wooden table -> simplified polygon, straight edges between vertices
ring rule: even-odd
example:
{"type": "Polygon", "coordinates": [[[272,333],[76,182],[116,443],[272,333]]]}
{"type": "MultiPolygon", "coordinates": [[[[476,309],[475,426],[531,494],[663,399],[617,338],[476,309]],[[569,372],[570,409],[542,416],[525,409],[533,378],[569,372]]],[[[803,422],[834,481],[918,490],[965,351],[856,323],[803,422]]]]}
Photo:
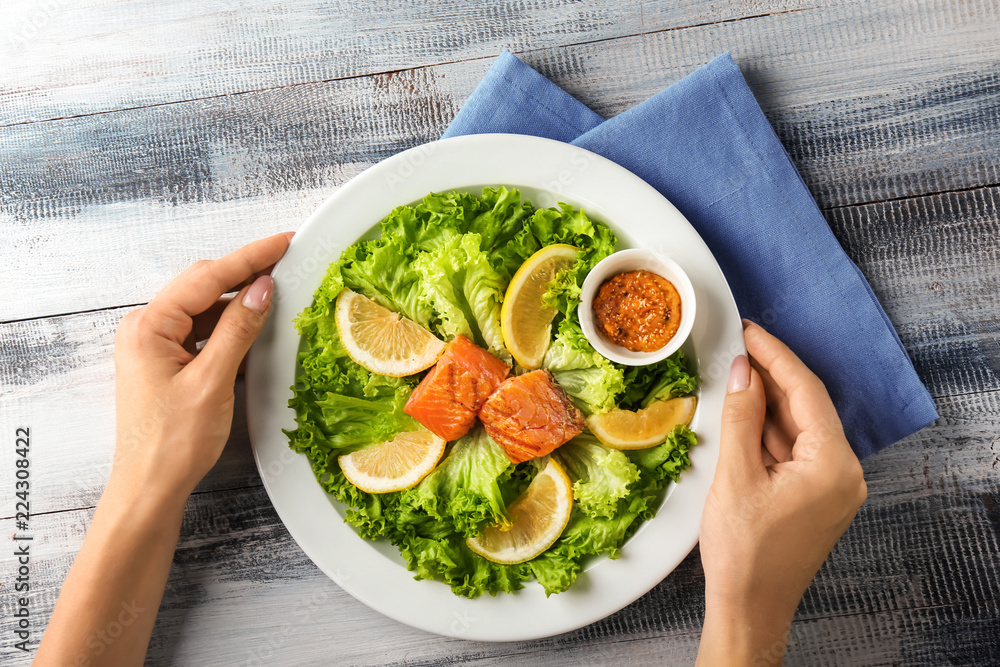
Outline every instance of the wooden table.
{"type": "MultiPolygon", "coordinates": [[[[436,139],[501,50],[507,47],[607,118],[631,107],[724,51],[731,51],[841,242],[871,283],[941,411],[936,424],[864,462],[870,498],[804,598],[792,630],[788,665],[1000,664],[1000,317],[1000,39],[1000,8],[990,0],[913,1],[786,0],[464,3],[353,2],[40,0],[4,5],[0,39],[0,421],[4,451],[0,473],[5,525],[14,536],[15,428],[31,428],[31,644],[39,639],[108,475],[113,448],[113,334],[120,318],[193,260],[218,256],[253,239],[298,226],[334,189],[371,164],[406,148],[436,139]]],[[[436,637],[383,618],[338,588],[303,555],[274,512],[251,459],[241,399],[231,441],[221,461],[192,497],[148,659],[156,665],[289,664],[691,664],[703,615],[703,577],[697,550],[651,593],[599,623],[558,637],[523,643],[491,644],[436,637]]],[[[26,665],[32,657],[13,648],[15,561],[9,541],[1,553],[0,663],[26,665]]]]}

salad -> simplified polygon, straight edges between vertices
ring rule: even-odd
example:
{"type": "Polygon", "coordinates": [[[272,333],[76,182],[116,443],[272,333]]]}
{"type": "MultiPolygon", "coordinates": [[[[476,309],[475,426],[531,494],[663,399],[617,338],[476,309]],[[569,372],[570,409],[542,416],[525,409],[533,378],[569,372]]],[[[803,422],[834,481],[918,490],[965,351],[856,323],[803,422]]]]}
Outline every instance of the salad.
{"type": "Polygon", "coordinates": [[[417,579],[434,579],[449,585],[455,594],[468,597],[517,591],[532,577],[550,594],[564,591],[574,582],[588,558],[600,555],[617,558],[624,544],[642,523],[654,516],[666,486],[690,466],[689,450],[698,440],[687,425],[694,408],[693,394],[698,382],[682,352],[649,366],[629,367],[613,363],[596,352],[582,332],[577,315],[581,284],[590,269],[616,249],[617,239],[611,229],[569,205],[537,210],[513,188],[484,188],[480,196],[460,192],[431,193],[416,205],[395,208],[379,225],[380,237],[354,243],[330,266],[312,302],[295,320],[301,339],[291,407],[296,411],[296,429],[286,432],[291,449],[306,455],[321,487],[348,507],[345,520],[365,539],[391,541],[417,579]],[[587,430],[536,458],[512,457],[473,416],[464,434],[453,439],[432,435],[406,406],[416,390],[432,380],[438,366],[403,375],[360,360],[340,318],[347,303],[385,313],[433,340],[422,351],[431,364],[442,364],[454,344],[476,349],[511,371],[504,383],[535,377],[534,384],[568,397],[566,408],[586,419],[587,430]],[[565,501],[564,520],[540,553],[520,562],[495,556],[488,545],[490,534],[527,527],[528,520],[515,511],[549,479],[565,501]],[[573,250],[542,288],[541,300],[549,316],[543,346],[528,349],[510,338],[511,291],[526,283],[523,275],[538,257],[566,253],[573,250]],[[395,439],[427,452],[419,474],[405,490],[361,489],[348,479],[359,456],[395,439]],[[643,423],[674,409],[679,400],[691,409],[665,432],[647,428],[636,449],[621,440],[620,423],[643,423]]]}

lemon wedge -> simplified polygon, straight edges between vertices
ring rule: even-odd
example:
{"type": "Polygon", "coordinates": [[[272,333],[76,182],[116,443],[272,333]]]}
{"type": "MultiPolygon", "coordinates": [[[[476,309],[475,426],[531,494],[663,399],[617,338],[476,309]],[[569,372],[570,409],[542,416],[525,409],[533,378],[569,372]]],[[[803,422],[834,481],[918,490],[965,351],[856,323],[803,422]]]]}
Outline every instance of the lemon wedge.
{"type": "Polygon", "coordinates": [[[559,538],[569,521],[573,502],[572,483],[561,465],[550,458],[547,464],[535,477],[524,492],[507,507],[507,512],[513,523],[505,531],[499,527],[487,527],[479,537],[467,539],[467,545],[472,551],[491,561],[503,564],[514,564],[531,560],[546,550],[559,538]]]}
{"type": "Polygon", "coordinates": [[[338,457],[338,462],[346,478],[360,490],[370,493],[385,493],[399,491],[415,486],[434,469],[445,451],[446,440],[426,430],[398,433],[393,439],[338,457]]]}
{"type": "Polygon", "coordinates": [[[566,244],[555,244],[543,248],[528,258],[514,274],[506,291],[501,310],[501,331],[505,345],[514,358],[524,369],[538,369],[551,340],[551,324],[556,314],[555,308],[543,306],[542,299],[548,285],[560,271],[570,268],[576,260],[578,249],[566,244]]]}
{"type": "Polygon", "coordinates": [[[418,324],[345,287],[338,296],[334,316],[339,335],[348,354],[354,361],[373,373],[396,377],[408,376],[426,369],[434,364],[445,348],[445,343],[418,324]]]}
{"type": "Polygon", "coordinates": [[[688,425],[693,417],[697,403],[696,397],[681,397],[654,402],[649,407],[634,412],[619,409],[587,418],[587,425],[590,430],[601,442],[609,447],[622,450],[641,449],[661,444],[676,425],[688,425]]]}

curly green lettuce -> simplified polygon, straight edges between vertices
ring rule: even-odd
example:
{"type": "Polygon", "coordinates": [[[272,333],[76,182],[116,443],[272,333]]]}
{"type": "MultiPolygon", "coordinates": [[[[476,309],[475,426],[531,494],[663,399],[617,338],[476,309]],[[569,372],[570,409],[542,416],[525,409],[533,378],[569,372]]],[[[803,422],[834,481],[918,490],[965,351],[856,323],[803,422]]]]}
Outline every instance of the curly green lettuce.
{"type": "Polygon", "coordinates": [[[436,316],[435,328],[439,334],[449,339],[462,334],[500,359],[509,360],[510,356],[504,345],[500,327],[500,307],[506,284],[490,263],[488,254],[481,249],[481,237],[476,233],[471,232],[450,239],[431,250],[419,253],[412,263],[412,270],[420,276],[420,299],[436,316]]]}
{"type": "Polygon", "coordinates": [[[587,432],[574,438],[557,449],[554,454],[572,480],[574,500],[582,512],[592,518],[613,518],[617,511],[618,501],[627,496],[631,485],[639,480],[640,474],[638,469],[623,452],[607,447],[587,432]]]}
{"type": "Polygon", "coordinates": [[[586,338],[578,322],[565,318],[558,326],[558,332],[543,358],[542,367],[551,371],[557,382],[586,415],[608,412],[616,407],[616,399],[626,390],[623,367],[610,361],[598,353],[586,338]]]}
{"type": "Polygon", "coordinates": [[[477,537],[485,526],[511,526],[511,520],[507,514],[500,484],[512,466],[504,450],[491,439],[482,428],[476,428],[453,444],[449,452],[435,469],[415,487],[405,493],[403,504],[412,515],[425,515],[441,522],[450,523],[453,529],[465,537],[477,537]]]}
{"type": "Polygon", "coordinates": [[[618,406],[623,409],[636,410],[647,407],[653,402],[692,394],[698,385],[698,377],[690,371],[688,359],[684,351],[680,350],[662,361],[646,366],[630,366],[624,371],[625,392],[619,397],[618,406]]]}
{"type": "Polygon", "coordinates": [[[337,296],[346,286],[417,322],[446,340],[462,333],[501,358],[508,358],[499,329],[499,311],[508,281],[523,261],[544,246],[564,242],[580,249],[576,263],[551,281],[544,301],[556,309],[555,338],[543,362],[583,412],[594,415],[620,407],[634,410],[655,400],[691,392],[698,382],[681,354],[646,369],[626,368],[599,356],[583,335],[576,314],[583,277],[598,261],[615,250],[617,241],[610,229],[569,206],[536,210],[512,188],[483,188],[481,195],[453,192],[428,194],[419,204],[395,208],[379,225],[380,237],[351,245],[329,268],[311,303],[295,321],[301,336],[296,383],[289,404],[296,412],[296,429],[287,432],[291,449],[306,455],[321,486],[347,507],[345,519],[365,539],[385,539],[395,545],[416,579],[434,579],[449,585],[455,594],[470,597],[516,591],[534,577],[549,595],[565,590],[576,580],[587,558],[603,554],[613,558],[641,522],[652,517],[662,499],[662,488],[691,464],[687,453],[696,441],[690,429],[676,428],[662,445],[628,454],[607,448],[588,435],[581,435],[555,452],[573,481],[575,504],[568,526],[553,547],[529,562],[513,565],[495,564],[470,551],[465,542],[488,526],[510,524],[506,508],[528,485],[539,467],[537,460],[514,465],[480,427],[450,445],[436,469],[413,488],[394,493],[374,494],[363,492],[345,479],[337,457],[392,438],[396,433],[421,428],[402,409],[420,377],[392,378],[373,374],[351,360],[340,342],[332,314],[337,296]]]}

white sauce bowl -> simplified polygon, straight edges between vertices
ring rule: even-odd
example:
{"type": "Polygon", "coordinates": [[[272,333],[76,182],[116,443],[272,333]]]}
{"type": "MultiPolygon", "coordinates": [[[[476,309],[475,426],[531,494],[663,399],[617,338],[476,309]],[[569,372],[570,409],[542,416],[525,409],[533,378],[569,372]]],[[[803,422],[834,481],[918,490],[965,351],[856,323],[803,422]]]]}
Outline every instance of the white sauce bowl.
{"type": "Polygon", "coordinates": [[[630,366],[641,366],[661,361],[680,349],[692,330],[696,312],[696,305],[694,288],[688,276],[673,260],[646,249],[635,248],[615,252],[600,262],[590,271],[583,284],[580,304],[578,310],[582,330],[589,341],[600,354],[613,361],[630,366]],[[593,301],[601,285],[616,274],[636,270],[645,270],[659,275],[672,283],[681,298],[681,321],[677,331],[664,347],[652,352],[636,352],[610,342],[597,330],[593,309],[593,301]]]}

